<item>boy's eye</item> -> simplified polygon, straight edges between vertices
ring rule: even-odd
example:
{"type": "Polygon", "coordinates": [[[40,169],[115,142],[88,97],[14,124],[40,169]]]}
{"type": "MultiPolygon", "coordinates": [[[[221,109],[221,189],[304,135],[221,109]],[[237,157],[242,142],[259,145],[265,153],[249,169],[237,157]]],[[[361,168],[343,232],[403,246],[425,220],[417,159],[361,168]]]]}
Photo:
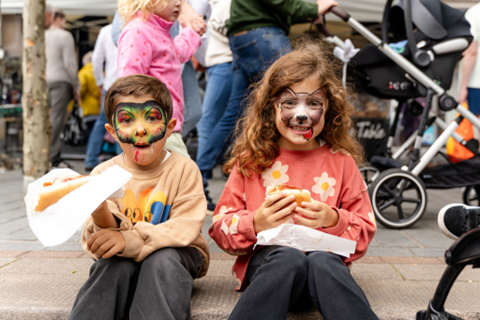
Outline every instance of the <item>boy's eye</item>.
{"type": "Polygon", "coordinates": [[[163,119],[162,118],[162,114],[157,110],[151,110],[146,116],[146,120],[150,122],[151,122],[163,119]]]}
{"type": "Polygon", "coordinates": [[[124,113],[119,113],[117,117],[118,122],[121,123],[125,124],[129,124],[133,122],[133,119],[128,115],[124,113]]]}

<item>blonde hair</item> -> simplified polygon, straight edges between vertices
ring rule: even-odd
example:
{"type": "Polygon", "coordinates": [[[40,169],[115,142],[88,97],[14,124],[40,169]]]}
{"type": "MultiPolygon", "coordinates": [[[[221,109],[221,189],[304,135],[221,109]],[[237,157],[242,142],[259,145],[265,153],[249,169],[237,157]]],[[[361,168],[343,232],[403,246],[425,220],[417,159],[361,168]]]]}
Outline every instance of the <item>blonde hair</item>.
{"type": "Polygon", "coordinates": [[[138,11],[142,11],[142,19],[147,20],[148,18],[148,14],[152,12],[153,7],[160,3],[163,4],[162,9],[167,6],[169,0],[118,0],[118,13],[123,20],[125,25],[132,20],[134,16],[138,11]]]}

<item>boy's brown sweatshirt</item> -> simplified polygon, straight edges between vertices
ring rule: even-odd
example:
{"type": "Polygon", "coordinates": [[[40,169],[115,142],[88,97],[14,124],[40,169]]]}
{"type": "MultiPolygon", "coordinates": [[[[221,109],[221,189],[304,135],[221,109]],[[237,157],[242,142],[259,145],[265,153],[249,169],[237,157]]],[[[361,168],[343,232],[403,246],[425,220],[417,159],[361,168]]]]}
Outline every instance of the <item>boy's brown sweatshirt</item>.
{"type": "MultiPolygon", "coordinates": [[[[169,158],[156,168],[146,171],[135,170],[127,167],[120,155],[99,165],[92,171],[91,175],[99,174],[115,164],[133,174],[132,178],[125,186],[126,191],[123,199],[107,200],[109,209],[116,218],[120,226],[117,230],[123,234],[126,244],[124,252],[118,256],[133,258],[138,263],[156,250],[167,247],[193,247],[199,250],[203,257],[203,265],[197,277],[201,277],[206,274],[209,263],[209,252],[207,243],[201,232],[203,223],[206,216],[207,205],[203,190],[202,177],[196,164],[191,160],[172,152],[169,158]],[[162,221],[162,215],[165,222],[153,225],[151,221],[162,221]]],[[[94,223],[91,217],[86,221],[82,234],[82,245],[85,251],[95,258],[85,247],[92,234],[102,229],[94,223]]]]}

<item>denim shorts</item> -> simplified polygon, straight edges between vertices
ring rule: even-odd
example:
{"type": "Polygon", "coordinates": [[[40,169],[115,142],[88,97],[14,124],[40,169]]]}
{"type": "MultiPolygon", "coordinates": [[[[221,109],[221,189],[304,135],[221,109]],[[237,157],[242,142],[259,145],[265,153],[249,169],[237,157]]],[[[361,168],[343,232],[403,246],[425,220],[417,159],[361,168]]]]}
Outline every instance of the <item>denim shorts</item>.
{"type": "Polygon", "coordinates": [[[468,106],[469,110],[476,115],[480,115],[480,88],[468,88],[468,94],[467,98],[468,106]]]}

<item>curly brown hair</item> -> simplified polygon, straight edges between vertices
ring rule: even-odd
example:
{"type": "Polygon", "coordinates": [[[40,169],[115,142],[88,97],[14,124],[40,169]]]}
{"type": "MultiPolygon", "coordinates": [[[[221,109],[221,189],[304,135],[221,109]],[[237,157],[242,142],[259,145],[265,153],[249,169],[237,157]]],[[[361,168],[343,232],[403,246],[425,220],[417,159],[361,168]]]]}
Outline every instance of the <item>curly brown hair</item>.
{"type": "Polygon", "coordinates": [[[347,90],[343,87],[339,76],[341,64],[321,43],[309,41],[297,43],[294,51],[282,57],[270,66],[263,78],[254,88],[247,100],[247,106],[235,129],[236,140],[229,159],[222,168],[229,174],[236,165],[238,172],[249,177],[253,172],[260,173],[266,168],[270,166],[279,153],[279,147],[276,141],[281,137],[275,122],[276,113],[275,104],[281,92],[292,85],[312,76],[316,76],[327,101],[325,117],[325,127],[317,137],[323,139],[334,150],[343,150],[349,153],[358,165],[363,161],[363,149],[359,142],[350,134],[354,123],[350,117],[353,113],[353,107],[347,99],[347,90]]]}

